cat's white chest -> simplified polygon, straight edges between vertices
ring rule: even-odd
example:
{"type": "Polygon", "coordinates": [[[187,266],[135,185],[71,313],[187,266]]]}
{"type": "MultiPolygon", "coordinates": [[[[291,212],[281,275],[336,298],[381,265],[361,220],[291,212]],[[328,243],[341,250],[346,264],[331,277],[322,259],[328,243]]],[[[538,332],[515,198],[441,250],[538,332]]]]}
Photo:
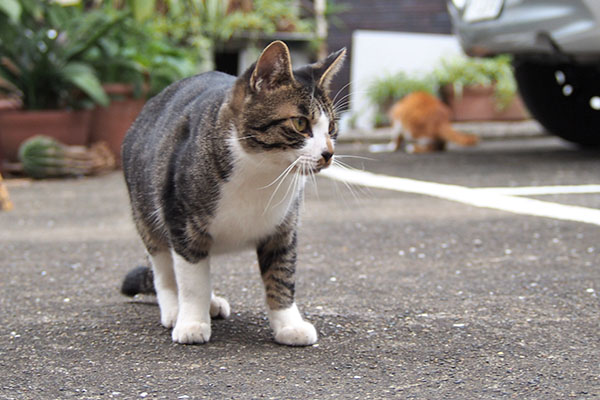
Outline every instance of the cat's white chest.
{"type": "Polygon", "coordinates": [[[294,204],[299,193],[306,179],[302,176],[295,177],[293,172],[285,177],[281,176],[285,168],[275,168],[242,159],[238,161],[229,180],[221,188],[217,210],[210,225],[209,232],[213,238],[212,254],[216,254],[244,249],[255,246],[259,240],[263,239],[273,233],[282,222],[294,204]]]}

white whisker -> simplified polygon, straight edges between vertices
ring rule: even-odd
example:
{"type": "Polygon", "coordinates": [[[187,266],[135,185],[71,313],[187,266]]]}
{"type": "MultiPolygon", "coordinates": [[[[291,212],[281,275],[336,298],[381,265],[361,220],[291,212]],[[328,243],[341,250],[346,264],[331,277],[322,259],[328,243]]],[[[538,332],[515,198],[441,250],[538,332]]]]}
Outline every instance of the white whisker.
{"type": "MultiPolygon", "coordinates": [[[[266,213],[269,208],[274,197],[285,180],[286,178],[293,169],[293,166],[299,162],[302,158],[303,157],[300,157],[289,166],[274,182],[278,181],[279,179],[279,182],[275,188],[268,201],[263,212],[263,216],[266,213]]],[[[284,198],[285,200],[285,195],[284,198]]]]}
{"type": "Polygon", "coordinates": [[[319,194],[316,177],[316,174],[315,174],[313,169],[311,167],[308,172],[312,182],[315,192],[317,199],[320,199],[319,194]]]}
{"type": "Polygon", "coordinates": [[[338,90],[334,97],[333,96],[332,103],[335,104],[335,102],[340,93],[343,93],[341,92],[352,84],[352,81],[349,81],[348,83],[338,90]]]}
{"type": "MultiPolygon", "coordinates": [[[[304,191],[302,185],[302,175],[298,172],[296,172],[296,184],[295,193],[299,193],[297,192],[300,191],[302,192],[302,200],[304,199],[304,191]]],[[[297,199],[296,198],[295,196],[290,199],[290,205],[287,207],[291,206],[291,202],[297,199]]],[[[304,201],[302,201],[302,207],[304,206],[304,201]]]]}
{"type": "Polygon", "coordinates": [[[357,169],[346,163],[337,159],[334,159],[333,162],[335,165],[348,170],[357,170],[357,169]]]}
{"type": "Polygon", "coordinates": [[[333,110],[336,115],[338,114],[342,114],[346,112],[350,109],[350,102],[345,102],[347,103],[337,105],[333,107],[333,110]]]}
{"type": "Polygon", "coordinates": [[[350,104],[351,100],[350,98],[346,98],[346,97],[339,100],[333,106],[334,109],[343,107],[342,106],[342,105],[346,105],[350,104]]]}
{"type": "MultiPolygon", "coordinates": [[[[349,111],[350,109],[349,105],[348,107],[346,107],[338,109],[334,109],[333,111],[337,117],[337,115],[341,115],[349,111]]],[[[340,118],[336,117],[337,119],[335,120],[339,121],[339,119],[340,118]]]]}
{"type": "Polygon", "coordinates": [[[299,189],[301,190],[301,196],[302,194],[301,203],[302,210],[304,210],[305,204],[305,196],[306,190],[303,188],[299,189]]]}
{"type": "Polygon", "coordinates": [[[297,200],[297,195],[299,195],[299,191],[302,191],[302,195],[303,195],[302,184],[302,175],[298,169],[296,169],[292,182],[291,186],[293,186],[293,193],[289,200],[287,207],[289,209],[292,205],[293,202],[297,200]]]}
{"type": "Polygon", "coordinates": [[[340,158],[352,158],[365,160],[372,161],[379,161],[379,160],[372,158],[360,156],[350,155],[339,155],[337,153],[334,157],[335,159],[340,158]]]}
{"type": "Polygon", "coordinates": [[[237,138],[237,140],[244,140],[252,137],[252,135],[248,135],[246,136],[245,136],[237,138]]]}
{"type": "Polygon", "coordinates": [[[354,91],[350,92],[343,96],[334,103],[334,106],[338,104],[339,104],[345,100],[350,98],[351,96],[359,94],[365,94],[369,91],[365,90],[360,90],[362,91],[354,91]]]}
{"type": "MultiPolygon", "coordinates": [[[[293,188],[292,194],[290,197],[290,201],[294,201],[293,200],[295,196],[293,195],[297,188],[298,173],[294,173],[292,180],[288,186],[288,187],[284,195],[283,195],[281,200],[276,204],[275,203],[274,208],[283,203],[292,189],[293,188]]],[[[291,204],[292,203],[288,204],[288,209],[291,204]]]]}
{"type": "MultiPolygon", "coordinates": [[[[356,201],[361,201],[357,194],[357,190],[361,195],[371,195],[371,191],[362,187],[358,185],[353,185],[343,180],[342,182],[356,201]]],[[[357,170],[354,168],[345,163],[342,162],[334,158],[332,165],[333,165],[346,170],[357,170]]]]}
{"type": "Polygon", "coordinates": [[[265,186],[258,188],[258,190],[266,189],[267,188],[273,185],[279,180],[283,177],[285,178],[285,176],[301,159],[301,157],[298,157],[295,161],[286,168],[276,179],[269,184],[265,186]]]}
{"type": "Polygon", "coordinates": [[[364,94],[368,92],[367,90],[362,90],[360,91],[356,91],[350,92],[334,102],[332,107],[335,113],[341,113],[346,111],[350,108],[348,107],[351,102],[352,101],[351,96],[356,95],[360,95],[364,94]]]}

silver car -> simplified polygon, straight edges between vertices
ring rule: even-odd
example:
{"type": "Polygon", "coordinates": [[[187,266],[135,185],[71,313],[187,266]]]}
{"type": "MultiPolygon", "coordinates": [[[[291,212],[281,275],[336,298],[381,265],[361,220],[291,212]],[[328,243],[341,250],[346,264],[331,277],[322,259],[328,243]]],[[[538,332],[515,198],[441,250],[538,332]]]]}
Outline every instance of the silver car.
{"type": "Polygon", "coordinates": [[[514,59],[515,76],[523,99],[532,115],[551,132],[568,140],[584,145],[600,146],[600,0],[448,0],[448,8],[455,31],[466,53],[473,56],[491,56],[499,54],[512,54],[514,59]]]}

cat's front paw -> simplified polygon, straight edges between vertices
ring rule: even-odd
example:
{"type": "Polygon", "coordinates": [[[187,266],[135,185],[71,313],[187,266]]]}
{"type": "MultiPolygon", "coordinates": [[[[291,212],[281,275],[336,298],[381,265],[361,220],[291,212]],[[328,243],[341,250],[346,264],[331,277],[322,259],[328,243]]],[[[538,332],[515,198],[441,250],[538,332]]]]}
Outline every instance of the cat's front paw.
{"type": "Polygon", "coordinates": [[[230,315],[230,307],[228,302],[225,298],[213,295],[211,298],[210,309],[210,316],[213,318],[228,318],[230,315]]]}
{"type": "Polygon", "coordinates": [[[269,310],[269,321],[274,333],[275,341],[278,343],[293,346],[307,346],[316,343],[317,339],[317,334],[316,330],[312,324],[303,320],[295,303],[289,307],[284,309],[274,310],[269,310]]]}
{"type": "Polygon", "coordinates": [[[211,335],[211,328],[210,324],[197,321],[193,321],[191,322],[185,322],[177,323],[172,332],[172,338],[173,342],[184,344],[199,344],[208,342],[211,335]]]}
{"type": "Polygon", "coordinates": [[[275,341],[278,343],[293,346],[306,346],[314,344],[317,342],[317,331],[311,323],[304,321],[300,321],[293,325],[284,326],[275,331],[275,341]]]}

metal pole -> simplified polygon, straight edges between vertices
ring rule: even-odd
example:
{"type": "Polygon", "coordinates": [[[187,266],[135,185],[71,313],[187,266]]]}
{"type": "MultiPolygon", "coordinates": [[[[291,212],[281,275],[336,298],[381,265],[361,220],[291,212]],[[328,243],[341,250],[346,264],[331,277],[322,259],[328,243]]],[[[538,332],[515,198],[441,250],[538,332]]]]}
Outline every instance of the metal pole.
{"type": "Polygon", "coordinates": [[[328,28],[327,20],[325,15],[326,9],[326,0],[314,0],[314,8],[316,24],[316,35],[320,42],[319,51],[319,59],[323,58],[327,56],[327,43],[326,43],[328,28]]]}

